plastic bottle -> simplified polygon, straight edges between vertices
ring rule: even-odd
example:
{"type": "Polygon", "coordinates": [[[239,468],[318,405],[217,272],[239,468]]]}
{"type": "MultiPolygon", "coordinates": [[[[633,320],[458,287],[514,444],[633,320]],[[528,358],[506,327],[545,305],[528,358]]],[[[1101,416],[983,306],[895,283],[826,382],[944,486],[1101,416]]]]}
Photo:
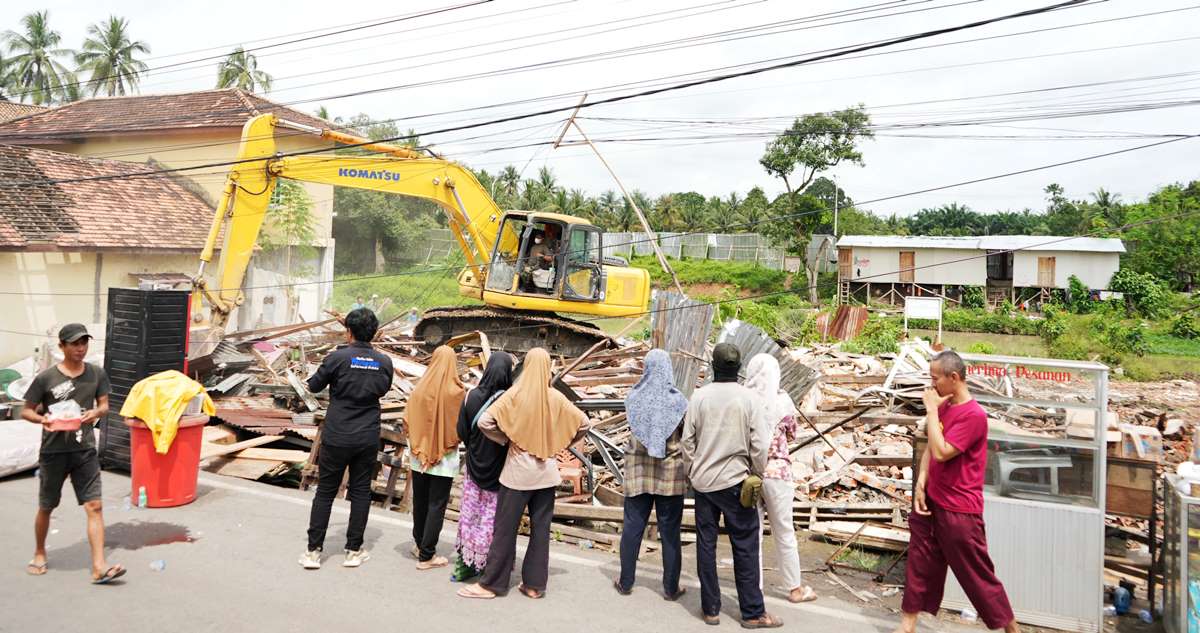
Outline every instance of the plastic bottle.
{"type": "Polygon", "coordinates": [[[142,509],[147,508],[147,496],[145,486],[140,486],[138,494],[138,507],[142,509]]]}
{"type": "Polygon", "coordinates": [[[130,495],[123,498],[123,510],[128,511],[132,509],[132,504],[130,495]]]}
{"type": "Polygon", "coordinates": [[[1130,592],[1123,587],[1119,586],[1113,590],[1113,605],[1118,615],[1124,615],[1129,611],[1132,601],[1132,596],[1130,592]]]}
{"type": "Polygon", "coordinates": [[[961,612],[961,618],[965,621],[970,622],[974,622],[978,619],[978,615],[974,609],[970,607],[964,607],[961,612]]]}

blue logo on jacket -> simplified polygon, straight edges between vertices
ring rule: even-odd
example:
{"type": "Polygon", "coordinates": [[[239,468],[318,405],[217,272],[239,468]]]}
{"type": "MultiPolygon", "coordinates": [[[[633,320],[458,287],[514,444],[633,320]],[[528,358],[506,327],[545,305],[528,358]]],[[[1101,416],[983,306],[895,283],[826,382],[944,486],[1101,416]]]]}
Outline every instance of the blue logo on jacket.
{"type": "Polygon", "coordinates": [[[381,367],[379,361],[369,357],[356,356],[351,358],[350,369],[361,369],[378,371],[381,367]]]}

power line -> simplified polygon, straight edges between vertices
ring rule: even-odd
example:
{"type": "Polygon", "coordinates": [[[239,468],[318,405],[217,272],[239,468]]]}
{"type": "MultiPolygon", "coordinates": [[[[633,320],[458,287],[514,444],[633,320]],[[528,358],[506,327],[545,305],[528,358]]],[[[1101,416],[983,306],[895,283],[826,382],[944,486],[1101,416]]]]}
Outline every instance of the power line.
{"type": "MultiPolygon", "coordinates": [[[[1196,138],[1200,135],[1192,135],[1091,155],[983,177],[966,180],[878,198],[854,202],[856,208],[907,197],[1026,174],[1142,150],[1196,138]]],[[[322,280],[246,287],[239,288],[239,291],[317,285],[328,285],[365,280],[408,276],[463,268],[459,267],[432,267],[419,270],[338,279],[326,281],[322,280]]],[[[758,221],[733,224],[730,228],[753,228],[765,223],[823,214],[827,210],[822,210],[770,216],[758,221]]],[[[13,291],[0,291],[0,296],[97,296],[97,293],[21,292],[13,291]]],[[[610,247],[632,245],[649,242],[654,237],[607,245],[610,247]]],[[[682,236],[706,233],[708,231],[692,231],[678,234],[682,236]]],[[[209,289],[219,293],[222,289],[209,289]]]]}
{"type": "MultiPolygon", "coordinates": [[[[1084,4],[1092,0],[1068,0],[1056,4],[954,26],[931,30],[815,56],[781,63],[769,66],[720,75],[603,99],[583,102],[574,107],[568,106],[548,109],[537,112],[515,115],[487,121],[460,125],[421,133],[420,136],[470,129],[525,119],[570,110],[587,108],[704,85],[790,68],[867,51],[1021,18],[1084,4]]],[[[159,170],[158,173],[171,173],[254,162],[262,159],[244,159],[191,167],[159,170]]],[[[92,177],[39,182],[40,185],[91,180],[110,180],[111,176],[92,177]]],[[[288,153],[282,153],[281,156],[294,156],[320,153],[325,150],[304,150],[288,153]]],[[[382,139],[376,142],[392,142],[412,138],[412,134],[382,139]]],[[[19,186],[24,183],[9,181],[0,184],[4,186],[19,186]]],[[[371,143],[359,143],[345,146],[357,147],[371,143]]]]}

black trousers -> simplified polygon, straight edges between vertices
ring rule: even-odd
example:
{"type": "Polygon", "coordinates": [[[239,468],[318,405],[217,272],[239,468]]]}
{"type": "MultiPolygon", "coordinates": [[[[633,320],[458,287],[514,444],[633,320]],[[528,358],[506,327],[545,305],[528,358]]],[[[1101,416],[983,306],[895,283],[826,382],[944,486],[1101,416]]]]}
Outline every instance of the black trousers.
{"type": "Polygon", "coordinates": [[[740,502],[740,484],[724,490],[709,493],[695,492],[695,510],[698,536],[697,551],[697,571],[701,584],[702,611],[706,616],[720,615],[721,595],[716,563],[716,543],[718,535],[718,522],[723,515],[732,547],[736,587],[742,620],[761,617],[766,612],[761,587],[759,517],[757,508],[744,508],[740,502]]]}
{"type": "Polygon", "coordinates": [[[510,583],[511,572],[515,564],[517,535],[523,513],[528,506],[531,524],[531,531],[522,569],[522,582],[528,589],[544,591],[547,585],[549,569],[549,551],[550,531],[555,499],[555,487],[535,490],[513,490],[502,485],[499,491],[493,536],[484,573],[479,582],[483,587],[498,594],[507,593],[510,583]]]}
{"type": "Polygon", "coordinates": [[[644,494],[624,498],[624,523],[620,544],[621,569],[619,582],[622,588],[630,589],[635,581],[636,569],[644,532],[653,507],[657,518],[659,531],[662,544],[663,576],[662,580],[664,593],[670,597],[678,593],[681,568],[681,525],[684,506],[684,495],[668,496],[644,494]]]}
{"type": "Polygon", "coordinates": [[[431,475],[415,471],[410,471],[412,478],[412,493],[413,538],[419,550],[419,560],[423,562],[430,560],[436,555],[436,550],[449,499],[453,478],[431,475]]]}
{"type": "Polygon", "coordinates": [[[321,444],[318,462],[319,474],[317,490],[312,504],[308,534],[308,549],[313,550],[323,548],[333,502],[345,473],[349,469],[347,493],[351,506],[345,550],[361,550],[370,507],[372,474],[377,460],[378,446],[374,444],[361,447],[340,447],[321,444]]]}

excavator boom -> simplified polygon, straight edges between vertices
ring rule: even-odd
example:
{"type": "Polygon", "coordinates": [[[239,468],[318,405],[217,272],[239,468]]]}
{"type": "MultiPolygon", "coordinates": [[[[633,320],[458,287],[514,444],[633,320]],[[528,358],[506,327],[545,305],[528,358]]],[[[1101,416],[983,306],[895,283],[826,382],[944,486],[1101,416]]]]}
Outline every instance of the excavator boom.
{"type": "Polygon", "coordinates": [[[211,307],[210,326],[222,332],[233,309],[243,302],[242,285],[278,179],[282,178],[419,197],[436,203],[446,215],[450,230],[468,262],[458,277],[461,295],[489,304],[487,309],[441,308],[435,321],[423,322],[417,329],[433,345],[480,324],[490,313],[509,330],[527,320],[533,336],[515,347],[529,348],[532,340],[554,347],[547,327],[579,339],[562,348],[564,352],[603,336],[594,326],[556,317],[556,312],[604,316],[631,316],[643,313],[649,300],[649,275],[643,270],[607,264],[601,254],[601,232],[585,220],[566,215],[530,212],[503,212],[467,167],[439,157],[423,155],[411,148],[377,143],[352,135],[285,122],[268,113],[247,121],[235,163],[230,172],[212,224],[194,285],[211,307]],[[278,156],[273,131],[279,125],[300,129],[337,142],[354,144],[388,156],[314,154],[278,156]],[[559,270],[553,287],[529,285],[531,234],[554,230],[563,240],[552,266],[559,270]],[[207,265],[212,261],[222,226],[226,233],[214,289],[209,287],[205,274],[207,265]]]}

